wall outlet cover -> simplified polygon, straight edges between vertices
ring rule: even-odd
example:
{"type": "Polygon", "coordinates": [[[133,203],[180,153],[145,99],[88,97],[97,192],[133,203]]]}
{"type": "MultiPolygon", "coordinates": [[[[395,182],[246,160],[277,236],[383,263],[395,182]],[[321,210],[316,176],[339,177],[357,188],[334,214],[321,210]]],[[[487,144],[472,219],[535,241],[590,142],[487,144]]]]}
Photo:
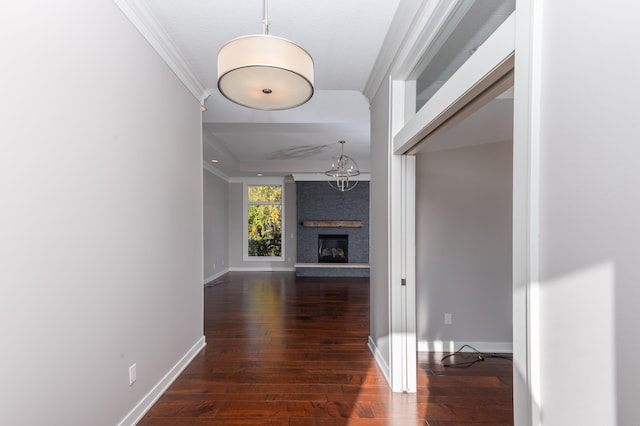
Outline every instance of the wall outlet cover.
{"type": "Polygon", "coordinates": [[[136,367],[136,362],[129,367],[129,383],[130,387],[136,380],[137,376],[136,367]]]}

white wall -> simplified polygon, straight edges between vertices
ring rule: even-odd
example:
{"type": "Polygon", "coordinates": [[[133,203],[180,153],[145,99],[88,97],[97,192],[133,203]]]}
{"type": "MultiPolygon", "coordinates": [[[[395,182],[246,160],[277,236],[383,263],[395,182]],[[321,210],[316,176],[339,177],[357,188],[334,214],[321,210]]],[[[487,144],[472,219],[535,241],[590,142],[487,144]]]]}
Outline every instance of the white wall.
{"type": "Polygon", "coordinates": [[[87,1],[3,2],[0,7],[0,38],[3,42],[0,95],[0,310],[0,425],[114,425],[124,417],[203,336],[202,257],[202,184],[200,106],[111,0],[87,1]],[[128,367],[137,362],[137,382],[128,386],[128,367]]]}
{"type": "Polygon", "coordinates": [[[416,242],[417,270],[416,274],[418,350],[454,351],[464,344],[469,344],[481,351],[511,351],[512,332],[511,209],[512,201],[512,143],[508,141],[419,154],[416,160],[416,242]],[[452,325],[444,325],[444,313],[452,313],[452,325]]]}
{"type": "Polygon", "coordinates": [[[204,282],[208,283],[224,273],[228,268],[229,263],[227,250],[228,246],[228,183],[212,173],[205,170],[203,176],[204,210],[204,282]]]}
{"type": "Polygon", "coordinates": [[[377,352],[379,365],[389,374],[390,356],[389,263],[389,213],[388,208],[390,200],[389,187],[389,158],[390,154],[389,141],[389,84],[386,78],[372,101],[371,110],[371,165],[370,200],[370,339],[377,352]]]}
{"type": "Polygon", "coordinates": [[[616,2],[615,7],[598,7],[575,1],[544,2],[541,24],[543,42],[540,59],[541,79],[538,87],[541,96],[540,139],[541,146],[540,241],[540,343],[536,350],[540,356],[541,418],[544,425],[590,424],[607,425],[629,425],[638,423],[637,399],[640,376],[637,359],[640,348],[639,325],[640,275],[638,257],[640,250],[640,150],[637,100],[640,94],[640,62],[631,48],[640,38],[640,7],[634,2],[616,2]]]}
{"type": "MultiPolygon", "coordinates": [[[[229,262],[231,270],[242,270],[246,271],[259,270],[294,270],[297,248],[296,241],[297,224],[296,199],[296,188],[294,182],[285,182],[284,194],[285,198],[284,219],[285,223],[283,232],[284,254],[284,261],[261,261],[255,260],[245,261],[243,254],[243,233],[245,224],[243,210],[243,183],[229,183],[229,202],[228,206],[229,228],[229,262]]],[[[255,183],[259,181],[251,181],[255,183]]]]}

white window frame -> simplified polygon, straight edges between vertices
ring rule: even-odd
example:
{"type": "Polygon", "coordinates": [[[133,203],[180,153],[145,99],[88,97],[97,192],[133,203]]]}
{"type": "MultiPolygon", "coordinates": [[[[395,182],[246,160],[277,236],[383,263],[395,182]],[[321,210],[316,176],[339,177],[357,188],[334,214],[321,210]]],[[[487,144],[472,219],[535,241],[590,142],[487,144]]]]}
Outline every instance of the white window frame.
{"type": "Polygon", "coordinates": [[[243,261],[284,261],[285,257],[285,209],[285,190],[284,179],[279,178],[269,179],[249,180],[243,181],[243,261]],[[281,256],[249,256],[248,251],[248,208],[250,204],[274,205],[270,202],[249,203],[248,198],[248,186],[280,186],[282,190],[280,203],[281,207],[281,227],[282,231],[281,238],[281,256]]]}

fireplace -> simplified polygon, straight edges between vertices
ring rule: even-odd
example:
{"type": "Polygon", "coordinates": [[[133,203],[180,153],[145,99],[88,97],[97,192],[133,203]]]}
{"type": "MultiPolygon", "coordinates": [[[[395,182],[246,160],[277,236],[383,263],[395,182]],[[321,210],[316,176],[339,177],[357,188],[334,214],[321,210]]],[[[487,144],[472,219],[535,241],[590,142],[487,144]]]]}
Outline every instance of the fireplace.
{"type": "Polygon", "coordinates": [[[348,235],[320,234],[318,237],[318,263],[348,263],[348,235]]]}

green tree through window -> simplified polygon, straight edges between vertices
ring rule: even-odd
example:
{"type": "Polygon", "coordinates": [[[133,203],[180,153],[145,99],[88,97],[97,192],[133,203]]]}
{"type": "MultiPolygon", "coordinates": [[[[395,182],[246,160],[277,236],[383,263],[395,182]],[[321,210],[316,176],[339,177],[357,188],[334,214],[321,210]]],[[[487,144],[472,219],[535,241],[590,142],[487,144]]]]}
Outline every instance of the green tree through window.
{"type": "Polygon", "coordinates": [[[282,254],[282,185],[248,185],[247,190],[248,212],[247,211],[248,225],[248,255],[252,257],[280,257],[282,254]]]}

